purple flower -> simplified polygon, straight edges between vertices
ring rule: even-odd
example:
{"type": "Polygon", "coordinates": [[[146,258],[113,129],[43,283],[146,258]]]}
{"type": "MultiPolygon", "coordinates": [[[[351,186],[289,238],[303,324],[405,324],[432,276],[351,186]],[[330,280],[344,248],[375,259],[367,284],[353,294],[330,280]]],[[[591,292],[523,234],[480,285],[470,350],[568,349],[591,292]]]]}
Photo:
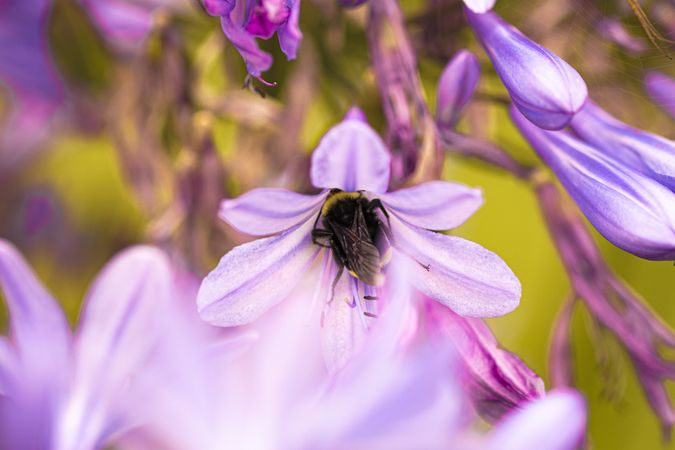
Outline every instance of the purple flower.
{"type": "Polygon", "coordinates": [[[425,323],[429,333],[442,343],[450,342],[456,349],[464,374],[463,378],[465,389],[480,415],[486,419],[493,422],[525,403],[545,395],[544,381],[514,354],[502,349],[485,322],[480,319],[462,317],[443,307],[436,302],[425,299],[424,303],[425,323]]]}
{"type": "Polygon", "coordinates": [[[176,290],[166,256],[154,248],[138,247],[123,252],[105,267],[90,289],[77,333],[72,336],[67,322],[57,303],[39,282],[19,253],[9,243],[0,240],[0,280],[10,312],[11,341],[0,337],[0,390],[4,395],[0,400],[0,448],[98,448],[139,419],[129,407],[130,400],[140,395],[131,381],[148,359],[161,337],[175,322],[167,323],[167,315],[171,310],[169,300],[176,290]]]}
{"type": "Polygon", "coordinates": [[[568,192],[588,219],[601,234],[616,246],[644,258],[658,260],[671,260],[675,258],[675,207],[674,194],[668,188],[619,161],[612,160],[603,152],[563,132],[544,131],[534,126],[512,107],[512,119],[539,155],[555,173],[568,192]]]}
{"type": "Polygon", "coordinates": [[[651,133],[633,128],[613,117],[593,102],[589,100],[586,105],[574,118],[571,123],[571,127],[577,135],[603,153],[605,157],[630,168],[660,183],[670,190],[675,192],[675,142],[651,133]]]}
{"type": "Polygon", "coordinates": [[[83,5],[87,10],[96,26],[106,39],[113,44],[123,49],[133,48],[139,45],[150,33],[153,23],[153,15],[157,9],[176,6],[181,0],[88,0],[81,0],[83,5]]]}
{"type": "Polygon", "coordinates": [[[378,284],[382,277],[380,270],[389,251],[394,250],[394,257],[405,256],[411,260],[411,281],[419,290],[462,315],[485,317],[498,316],[515,309],[520,299],[520,284],[510,269],[497,255],[467,240],[430,231],[451,229],[463,223],[482,203],[480,191],[454,183],[435,181],[388,193],[390,155],[380,137],[354,113],[350,113],[343,122],[328,131],[312,155],[311,178],[314,186],[326,189],[318,195],[303,195],[281,189],[255,189],[236,199],[223,201],[219,216],[241,231],[254,235],[272,235],[237,247],[223,257],[215,270],[204,279],[198,295],[198,308],[203,319],[212,324],[230,326],[252,322],[291,293],[318,260],[321,267],[317,282],[327,301],[323,332],[328,364],[334,368],[340,365],[355,336],[367,327],[367,322],[376,313],[376,302],[370,300],[378,295],[378,284]],[[337,245],[336,224],[327,224],[325,213],[334,208],[347,208],[338,225],[354,232],[364,232],[364,226],[355,228],[356,220],[367,225],[368,235],[354,242],[361,246],[345,260],[347,241],[337,245]]]}
{"type": "Polygon", "coordinates": [[[63,90],[49,52],[46,33],[47,21],[51,4],[50,0],[26,0],[22,1],[0,1],[0,81],[9,88],[13,108],[8,121],[3,128],[0,143],[0,166],[8,165],[24,156],[27,150],[34,146],[46,133],[47,124],[63,101],[63,90]]]}
{"type": "Polygon", "coordinates": [[[478,84],[480,76],[480,65],[476,56],[468,50],[459,50],[445,68],[439,80],[437,99],[437,110],[436,121],[439,128],[453,129],[459,120],[472,97],[478,84]]]}
{"type": "Polygon", "coordinates": [[[221,25],[226,36],[238,50],[246,64],[249,74],[261,80],[261,73],[266,71],[272,66],[272,56],[259,49],[255,38],[270,39],[276,32],[281,49],[286,55],[289,60],[295,59],[302,35],[298,25],[300,6],[300,0],[203,0],[204,5],[209,14],[221,17],[221,25]]]}
{"type": "Polygon", "coordinates": [[[656,71],[650,71],[645,76],[644,81],[647,91],[654,101],[658,104],[674,118],[675,118],[675,79],[656,71]]]}
{"type": "Polygon", "coordinates": [[[567,63],[543,47],[528,38],[493,12],[477,14],[467,9],[466,14],[469,22],[478,38],[488,54],[497,72],[508,91],[514,103],[525,117],[541,128],[554,130],[564,128],[575,114],[581,109],[587,98],[587,87],[580,75],[567,63]]]}

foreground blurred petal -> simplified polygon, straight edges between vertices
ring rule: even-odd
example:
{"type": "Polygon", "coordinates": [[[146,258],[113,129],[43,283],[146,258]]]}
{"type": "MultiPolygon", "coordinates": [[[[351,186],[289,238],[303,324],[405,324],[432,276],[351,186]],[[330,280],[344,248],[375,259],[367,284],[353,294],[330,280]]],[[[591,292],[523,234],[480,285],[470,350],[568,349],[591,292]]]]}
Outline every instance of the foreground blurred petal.
{"type": "Polygon", "coordinates": [[[495,317],[508,313],[518,306],[521,293],[520,282],[501,258],[477,244],[461,238],[432,232],[406,224],[393,216],[391,220],[396,248],[419,264],[412,265],[412,281],[420,291],[450,308],[460,315],[475,317],[495,317]]]}
{"type": "Polygon", "coordinates": [[[596,149],[562,132],[544,131],[534,126],[512,108],[511,115],[517,126],[539,155],[554,172],[586,217],[603,236],[615,245],[640,257],[657,260],[671,260],[675,258],[675,194],[662,185],[632,169],[609,160],[596,149]]]}
{"type": "Polygon", "coordinates": [[[468,187],[458,183],[439,181],[432,181],[412,187],[384,194],[380,197],[386,208],[408,223],[423,228],[431,230],[448,230],[459,226],[472,215],[483,204],[482,190],[468,187]]]}
{"type": "Polygon", "coordinates": [[[326,133],[312,154],[311,171],[311,179],[314,186],[321,188],[337,188],[347,191],[365,190],[377,193],[383,193],[387,191],[389,181],[391,156],[384,143],[377,133],[365,122],[356,118],[358,110],[350,112],[347,118],[326,133]]]}
{"type": "Polygon", "coordinates": [[[519,110],[531,121],[539,127],[547,129],[560,129],[566,126],[574,115],[584,104],[587,98],[587,86],[577,71],[564,61],[545,48],[532,41],[515,28],[507,23],[494,13],[476,14],[467,9],[467,17],[475,33],[487,52],[497,72],[519,110]]]}
{"type": "Polygon", "coordinates": [[[572,120],[571,126],[575,133],[584,140],[603,152],[609,158],[620,162],[647,176],[656,180],[671,190],[675,192],[675,142],[660,136],[644,131],[633,128],[613,117],[593,102],[589,100],[585,106],[572,120]]]}
{"type": "Polygon", "coordinates": [[[70,360],[70,333],[67,322],[56,302],[37,279],[23,258],[13,246],[4,240],[0,240],[0,284],[3,288],[9,311],[12,342],[16,347],[17,352],[13,368],[14,376],[4,388],[12,402],[3,402],[0,406],[0,448],[44,448],[49,445],[58,404],[65,390],[70,360]]]}
{"type": "Polygon", "coordinates": [[[253,235],[266,235],[280,232],[307,220],[311,215],[318,214],[320,203],[325,199],[325,194],[313,195],[303,195],[285,189],[271,188],[263,188],[250,191],[235,199],[221,201],[219,217],[242,232],[253,235]]]}
{"type": "Polygon", "coordinates": [[[277,236],[257,240],[236,247],[223,257],[216,268],[203,281],[197,297],[197,304],[201,317],[211,324],[223,326],[233,326],[251,322],[287,296],[310,267],[321,248],[313,244],[311,238],[312,221],[308,221],[277,236]]]}
{"type": "Polygon", "coordinates": [[[160,250],[149,247],[134,247],[118,255],[105,267],[92,286],[87,297],[75,349],[76,363],[72,394],[60,415],[58,442],[60,448],[95,448],[105,442],[107,437],[129,424],[123,420],[120,406],[129,394],[128,390],[130,378],[136,375],[147,361],[159,338],[160,325],[165,318],[162,314],[173,291],[173,279],[168,260],[160,250]]]}
{"type": "Polygon", "coordinates": [[[480,78],[480,65],[476,56],[468,50],[463,49],[456,53],[443,71],[438,84],[436,121],[440,127],[453,128],[461,117],[464,110],[474,94],[480,78]]]}
{"type": "Polygon", "coordinates": [[[654,101],[655,101],[675,119],[675,79],[656,71],[651,71],[645,76],[644,81],[647,91],[654,101]]]}
{"type": "Polygon", "coordinates": [[[584,400],[578,392],[570,390],[552,391],[544,398],[532,402],[523,409],[507,417],[488,437],[487,450],[522,450],[526,449],[549,450],[576,450],[584,439],[586,420],[586,408],[584,400]]]}

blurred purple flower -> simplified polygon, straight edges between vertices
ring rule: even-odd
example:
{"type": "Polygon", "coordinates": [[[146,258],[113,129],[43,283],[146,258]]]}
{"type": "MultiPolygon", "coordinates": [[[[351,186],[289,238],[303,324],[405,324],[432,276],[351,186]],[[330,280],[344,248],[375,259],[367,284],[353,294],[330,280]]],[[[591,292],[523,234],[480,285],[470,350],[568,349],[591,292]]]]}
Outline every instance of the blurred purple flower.
{"type": "Polygon", "coordinates": [[[302,35],[298,25],[300,6],[300,0],[202,0],[208,14],[221,17],[221,24],[225,35],[239,51],[246,64],[249,74],[263,81],[260,75],[271,67],[272,61],[272,56],[261,50],[256,43],[256,38],[269,39],[276,33],[278,37],[281,49],[286,55],[289,60],[295,59],[302,35]]]}
{"type": "Polygon", "coordinates": [[[658,104],[674,118],[675,118],[675,79],[656,71],[650,71],[645,76],[644,81],[647,91],[654,101],[658,104]]]}
{"type": "Polygon", "coordinates": [[[47,37],[47,22],[51,5],[49,0],[8,0],[0,2],[0,81],[8,87],[12,106],[8,121],[3,128],[0,143],[0,167],[8,165],[20,159],[46,135],[47,124],[63,101],[63,89],[49,52],[47,37]]]}
{"type": "Polygon", "coordinates": [[[512,410],[521,406],[525,403],[545,395],[544,381],[538,376],[519,358],[501,347],[485,322],[477,318],[467,318],[460,316],[432,301],[425,299],[424,304],[425,323],[431,336],[443,343],[452,343],[462,364],[465,389],[480,415],[493,423],[512,410]]]}
{"type": "Polygon", "coordinates": [[[554,130],[564,128],[584,104],[587,98],[587,88],[585,82],[575,69],[548,50],[528,38],[493,12],[477,14],[467,9],[466,14],[469,22],[478,38],[488,54],[497,72],[508,91],[514,103],[525,117],[541,128],[554,130]]]}
{"type": "Polygon", "coordinates": [[[602,152],[609,159],[623,165],[627,166],[660,183],[675,193],[675,142],[660,136],[648,132],[633,128],[613,117],[593,102],[589,100],[585,106],[574,118],[571,123],[571,128],[582,139],[602,152]]]}
{"type": "Polygon", "coordinates": [[[514,108],[511,108],[512,119],[539,155],[554,172],[586,217],[602,235],[615,245],[640,257],[657,260],[671,260],[675,258],[675,194],[661,184],[637,171],[632,167],[620,161],[611,160],[605,153],[563,132],[545,131],[534,126],[514,108]]]}
{"type": "Polygon", "coordinates": [[[140,419],[129,405],[132,400],[140,395],[131,381],[148,362],[149,357],[164,334],[175,325],[175,321],[166,322],[172,311],[169,299],[179,290],[175,284],[167,259],[159,250],[147,247],[138,247],[127,250],[115,258],[106,266],[93,284],[87,296],[78,331],[73,338],[58,304],[39,282],[19,253],[9,243],[0,240],[0,283],[3,287],[10,314],[11,340],[0,339],[0,390],[4,395],[0,400],[0,447],[16,449],[40,448],[77,449],[99,448],[140,419]]]}
{"type": "Polygon", "coordinates": [[[622,22],[614,18],[608,17],[604,17],[598,21],[596,27],[597,31],[608,39],[619,45],[624,49],[629,52],[637,54],[645,52],[648,48],[647,44],[641,39],[630,34],[625,28],[622,22]]]}
{"type": "MultiPolygon", "coordinates": [[[[352,110],[342,123],[329,130],[312,155],[311,178],[314,186],[326,189],[318,195],[303,195],[282,189],[255,189],[236,199],[223,201],[219,216],[241,231],[254,235],[274,235],[236,247],[223,257],[215,270],[204,279],[198,295],[198,307],[203,320],[221,326],[233,326],[251,322],[289,295],[318,259],[323,263],[316,285],[327,288],[334,279],[334,295],[329,294],[322,338],[327,344],[327,360],[330,366],[340,366],[345,342],[351,341],[360,322],[366,328],[366,316],[375,316],[375,302],[366,300],[377,296],[379,273],[366,282],[354,276],[354,267],[345,267],[351,274],[340,277],[339,265],[330,261],[337,257],[333,252],[313,242],[313,232],[320,218],[323,206],[335,188],[364,198],[370,209],[357,210],[364,214],[373,214],[382,243],[417,263],[411,265],[411,281],[419,290],[462,315],[485,317],[499,316],[513,310],[519,303],[521,285],[510,269],[497,255],[468,240],[429,231],[451,229],[463,223],[482,203],[481,191],[450,182],[433,181],[410,188],[388,193],[390,154],[379,136],[362,120],[360,111],[352,110]],[[377,209],[377,200],[381,201],[383,211],[387,211],[388,219],[377,209]]],[[[380,262],[389,250],[378,249],[380,262]]]]}
{"type": "Polygon", "coordinates": [[[476,56],[469,51],[464,49],[457,52],[445,68],[439,80],[437,98],[437,107],[436,122],[439,128],[453,129],[461,117],[476,89],[480,78],[480,65],[476,56]]]}
{"type": "Polygon", "coordinates": [[[153,24],[153,15],[159,9],[173,7],[182,2],[186,3],[185,0],[81,0],[96,26],[102,34],[104,38],[114,45],[122,49],[132,49],[141,44],[150,32],[153,24]]]}

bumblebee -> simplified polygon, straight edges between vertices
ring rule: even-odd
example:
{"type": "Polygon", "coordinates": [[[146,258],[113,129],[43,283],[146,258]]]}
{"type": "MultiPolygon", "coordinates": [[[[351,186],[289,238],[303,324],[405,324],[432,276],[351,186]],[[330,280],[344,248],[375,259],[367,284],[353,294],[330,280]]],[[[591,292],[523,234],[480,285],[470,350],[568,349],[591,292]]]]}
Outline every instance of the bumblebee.
{"type": "Polygon", "coordinates": [[[383,223],[377,213],[378,209],[389,222],[389,216],[379,199],[369,200],[362,191],[352,192],[346,192],[339,189],[331,189],[315,222],[312,232],[312,239],[315,244],[331,249],[335,261],[338,267],[338,271],[332,285],[333,291],[345,268],[354,277],[368,285],[379,285],[381,276],[380,269],[384,265],[387,252],[382,256],[377,244],[384,234],[391,244],[391,236],[388,224],[383,223]],[[323,228],[319,228],[319,219],[322,219],[323,228]]]}

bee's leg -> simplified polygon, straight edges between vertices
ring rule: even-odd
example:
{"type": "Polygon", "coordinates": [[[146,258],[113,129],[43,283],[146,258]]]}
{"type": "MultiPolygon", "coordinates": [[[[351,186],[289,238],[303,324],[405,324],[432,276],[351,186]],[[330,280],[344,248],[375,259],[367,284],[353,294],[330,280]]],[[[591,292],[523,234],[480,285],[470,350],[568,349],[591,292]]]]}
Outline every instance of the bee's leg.
{"type": "Polygon", "coordinates": [[[369,212],[372,212],[378,209],[381,211],[387,220],[389,227],[391,227],[390,217],[389,214],[384,207],[381,201],[381,200],[376,198],[371,200],[370,201],[367,208],[369,212]]]}
{"type": "Polygon", "coordinates": [[[327,230],[316,228],[312,230],[312,243],[320,246],[326,248],[332,248],[331,240],[333,236],[333,233],[327,230]],[[328,240],[328,243],[325,241],[328,240]]]}

